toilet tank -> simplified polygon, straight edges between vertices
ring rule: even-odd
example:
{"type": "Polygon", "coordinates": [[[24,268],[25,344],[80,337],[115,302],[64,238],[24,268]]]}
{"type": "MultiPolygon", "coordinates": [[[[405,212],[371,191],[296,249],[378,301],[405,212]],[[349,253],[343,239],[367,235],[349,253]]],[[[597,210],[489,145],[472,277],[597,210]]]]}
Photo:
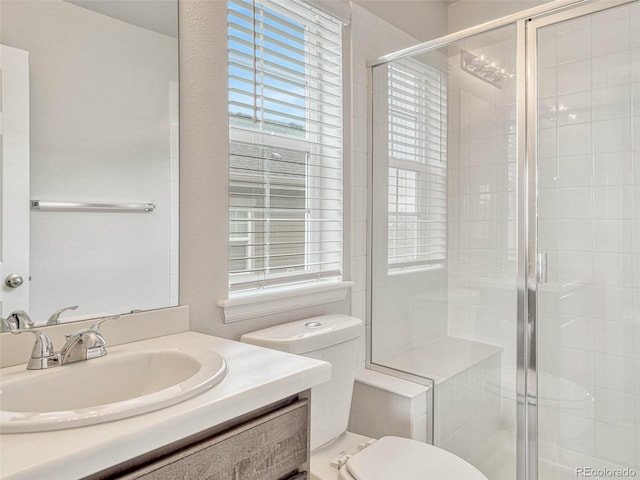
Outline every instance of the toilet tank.
{"type": "Polygon", "coordinates": [[[360,346],[359,338],[364,334],[362,320],[344,315],[333,314],[315,317],[280,325],[246,334],[241,337],[241,341],[247,343],[322,360],[332,364],[332,377],[330,381],[312,388],[311,399],[311,451],[336,438],[347,429],[356,368],[360,346]]]}

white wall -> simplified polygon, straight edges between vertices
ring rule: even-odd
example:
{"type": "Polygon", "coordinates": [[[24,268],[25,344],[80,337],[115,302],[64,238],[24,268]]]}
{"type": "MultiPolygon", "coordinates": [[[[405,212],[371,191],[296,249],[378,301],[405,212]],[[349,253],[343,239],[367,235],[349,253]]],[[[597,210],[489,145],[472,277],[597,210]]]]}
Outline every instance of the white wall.
{"type": "Polygon", "coordinates": [[[447,33],[447,16],[448,2],[441,0],[424,0],[420,1],[410,0],[354,0],[354,2],[385,22],[410,35],[421,42],[440,37],[447,33]]]}
{"type": "Polygon", "coordinates": [[[37,321],[43,321],[55,310],[66,305],[81,305],[74,314],[105,312],[115,313],[166,306],[173,300],[170,290],[170,124],[170,88],[177,79],[177,42],[174,38],[137,27],[62,1],[2,1],[2,43],[29,51],[30,68],[31,142],[31,199],[88,202],[153,202],[158,207],[154,213],[56,212],[31,211],[31,304],[25,307],[37,321]]]}
{"type": "MultiPolygon", "coordinates": [[[[418,42],[414,38],[357,5],[352,5],[351,23],[345,31],[345,160],[345,279],[355,281],[352,293],[343,301],[224,325],[221,312],[217,305],[218,300],[227,298],[228,166],[226,2],[187,0],[180,3],[181,170],[181,216],[180,303],[191,305],[191,326],[194,330],[236,339],[242,334],[255,329],[323,313],[350,313],[362,319],[366,314],[367,226],[366,222],[368,186],[367,173],[368,118],[367,75],[366,61],[418,42]]],[[[446,22],[446,17],[441,14],[440,23],[446,22]]],[[[360,359],[364,363],[364,347],[360,359]]]]}
{"type": "Polygon", "coordinates": [[[547,3],[547,0],[457,0],[450,3],[448,7],[448,32],[451,33],[515,13],[542,4],[547,3]]]}

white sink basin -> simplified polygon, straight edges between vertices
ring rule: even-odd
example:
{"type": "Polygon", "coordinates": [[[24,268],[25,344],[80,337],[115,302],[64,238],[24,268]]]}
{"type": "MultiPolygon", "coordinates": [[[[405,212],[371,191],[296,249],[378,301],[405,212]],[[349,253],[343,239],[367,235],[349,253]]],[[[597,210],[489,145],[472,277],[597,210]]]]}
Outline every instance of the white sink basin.
{"type": "Polygon", "coordinates": [[[136,351],[116,346],[120,349],[104,357],[39,371],[27,371],[21,366],[4,375],[0,382],[0,433],[22,433],[73,428],[125,418],[163,408],[183,401],[212,387],[226,377],[227,367],[225,360],[213,350],[201,349],[160,349],[136,351]]]}

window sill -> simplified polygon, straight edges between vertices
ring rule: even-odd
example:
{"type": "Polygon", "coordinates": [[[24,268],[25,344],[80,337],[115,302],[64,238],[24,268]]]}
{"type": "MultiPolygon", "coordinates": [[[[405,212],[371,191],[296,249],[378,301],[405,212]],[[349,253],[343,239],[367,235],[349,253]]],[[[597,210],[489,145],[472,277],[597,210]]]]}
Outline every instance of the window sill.
{"type": "Polygon", "coordinates": [[[224,323],[230,323],[266,315],[281,313],[302,308],[340,301],[346,298],[347,293],[353,284],[350,280],[334,283],[320,284],[279,291],[275,291],[240,297],[219,300],[217,304],[223,311],[224,323]]]}

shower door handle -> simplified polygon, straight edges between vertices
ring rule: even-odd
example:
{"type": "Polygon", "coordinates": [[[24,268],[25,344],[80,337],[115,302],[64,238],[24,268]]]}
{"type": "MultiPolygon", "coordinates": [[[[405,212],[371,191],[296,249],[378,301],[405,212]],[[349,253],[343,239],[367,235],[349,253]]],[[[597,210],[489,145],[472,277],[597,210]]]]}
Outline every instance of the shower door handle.
{"type": "Polygon", "coordinates": [[[548,252],[542,253],[537,253],[537,263],[536,267],[537,273],[537,283],[540,284],[544,283],[548,283],[548,252]]]}

